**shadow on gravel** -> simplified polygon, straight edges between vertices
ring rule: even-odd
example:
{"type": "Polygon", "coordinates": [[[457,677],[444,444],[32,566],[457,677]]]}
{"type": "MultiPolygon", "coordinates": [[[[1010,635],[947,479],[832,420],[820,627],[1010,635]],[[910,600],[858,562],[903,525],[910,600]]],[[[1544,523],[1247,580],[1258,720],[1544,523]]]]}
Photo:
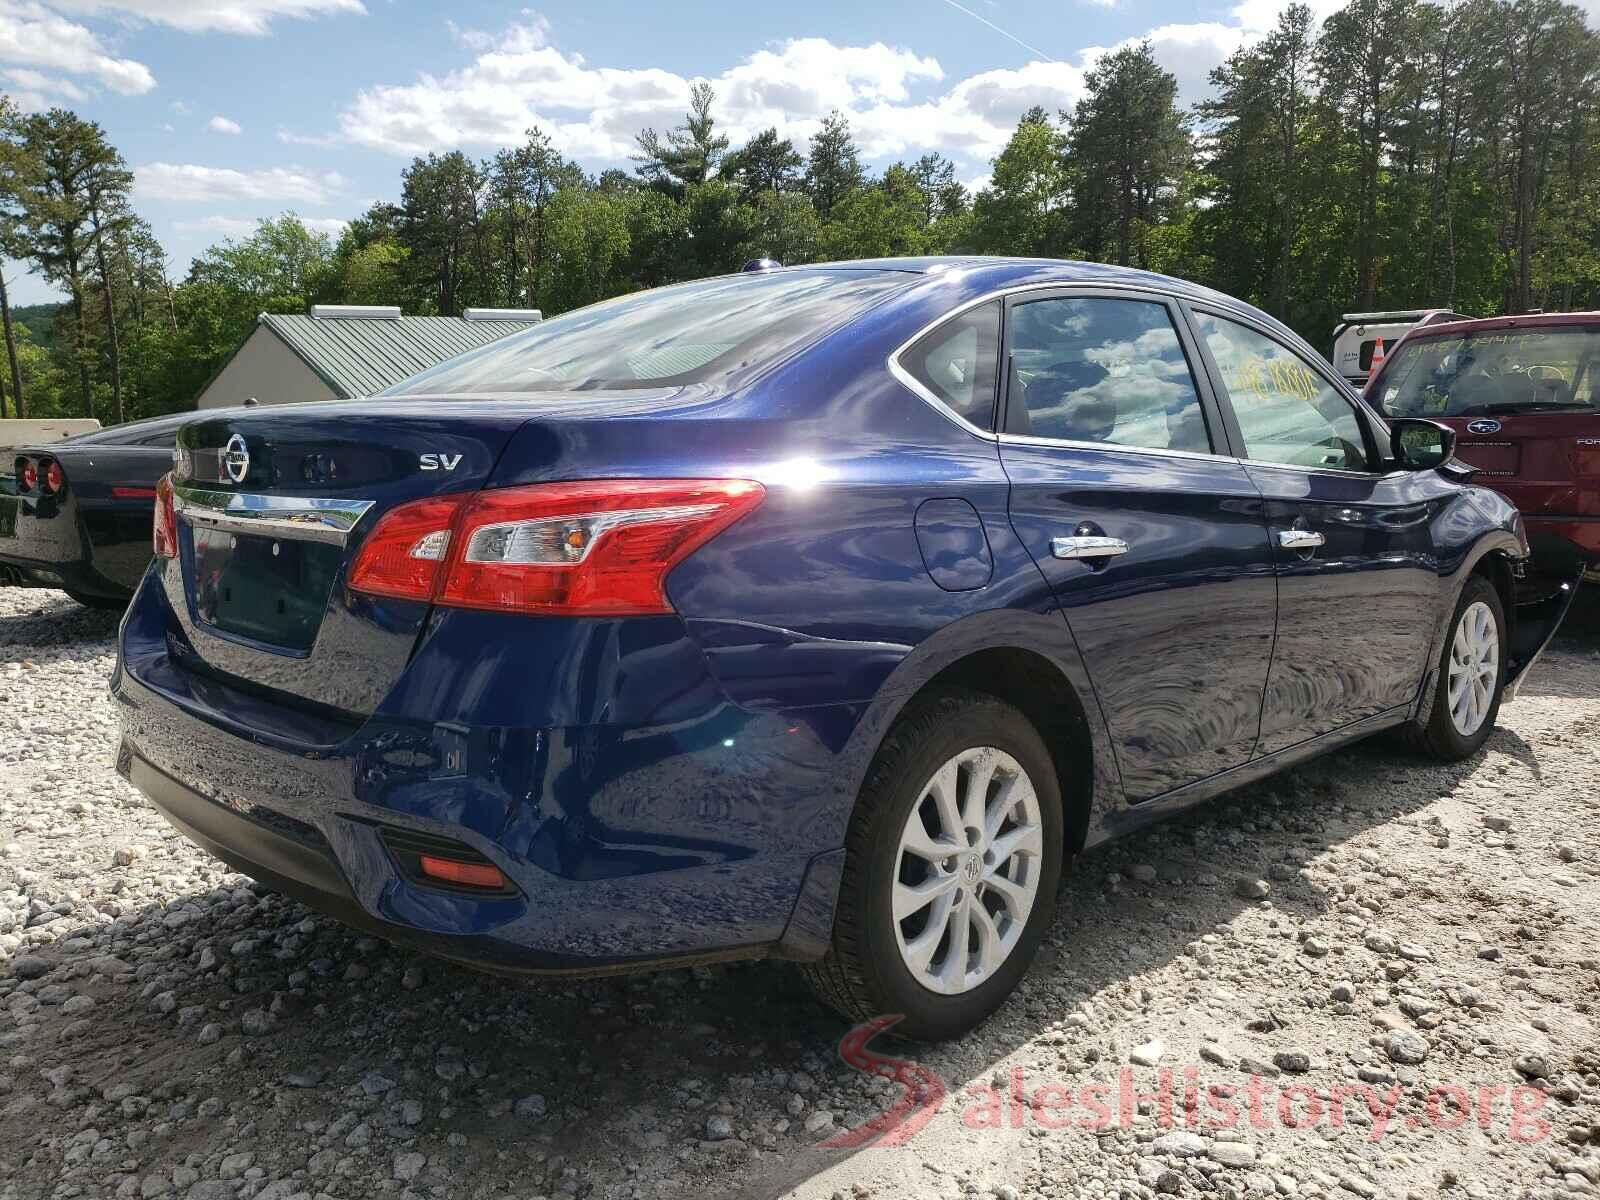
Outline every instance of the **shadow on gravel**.
{"type": "Polygon", "coordinates": [[[7,589],[10,596],[20,595],[37,601],[26,605],[29,611],[0,616],[0,658],[9,661],[21,656],[15,648],[26,647],[26,658],[43,665],[64,657],[76,657],[90,643],[102,642],[115,636],[122,613],[84,608],[60,592],[46,589],[7,589]]]}
{"type": "MultiPolygon", "coordinates": [[[[711,1195],[774,1196],[853,1153],[824,1150],[803,1122],[820,1108],[853,1126],[899,1097],[898,1087],[842,1067],[835,1048],[847,1025],[815,1005],[793,971],[778,962],[723,966],[581,983],[522,983],[477,975],[353,933],[289,900],[244,885],[131,906],[109,925],[72,931],[38,953],[50,970],[0,998],[20,1019],[0,1039],[16,1083],[0,1101],[0,1157],[46,1193],[59,1184],[92,1181],[111,1196],[118,1173],[165,1176],[193,1154],[202,1180],[215,1179],[223,1156],[244,1146],[268,1180],[294,1180],[293,1190],[385,1190],[395,1154],[414,1151],[428,1158],[414,1186],[447,1186],[449,1196],[524,1193],[627,1195],[635,1182],[657,1196],[655,1180],[669,1174],[690,1193],[714,1179],[711,1195]],[[111,1150],[37,1139],[27,1113],[47,1105],[84,1111],[111,1150]],[[708,1117],[725,1114],[740,1138],[705,1141],[708,1117]],[[130,1149],[126,1125],[152,1131],[130,1149]]],[[[1272,903],[1291,925],[1326,910],[1330,898],[1300,867],[1332,846],[1425,803],[1470,768],[1439,768],[1367,743],[1281,775],[1080,858],[1062,890],[1056,924],[1030,977],[1005,1009],[972,1038],[938,1047],[888,1046],[937,1070],[956,1096],[968,1081],[987,1078],[998,1060],[1109,990],[1118,1009],[1143,1002],[1126,981],[1186,953],[1250,904],[1233,891],[1239,877],[1272,879],[1272,903]],[[1156,882],[1137,885],[1114,873],[1132,862],[1156,867],[1156,882]]],[[[1519,757],[1529,748],[1502,730],[1494,746],[1519,757]]]]}

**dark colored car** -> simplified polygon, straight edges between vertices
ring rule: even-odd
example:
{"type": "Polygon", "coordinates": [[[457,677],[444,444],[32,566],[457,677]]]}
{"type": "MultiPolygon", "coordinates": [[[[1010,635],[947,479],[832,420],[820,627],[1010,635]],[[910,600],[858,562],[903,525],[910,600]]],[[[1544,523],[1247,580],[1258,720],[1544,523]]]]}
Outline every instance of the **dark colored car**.
{"type": "Polygon", "coordinates": [[[1600,312],[1530,315],[1462,321],[1415,330],[1402,341],[1367,390],[1368,398],[1390,416],[1419,416],[1441,421],[1456,431],[1458,457],[1479,469],[1481,481],[1507,496],[1522,512],[1537,569],[1559,576],[1600,566],[1600,312]]]}
{"type": "Polygon", "coordinates": [[[7,452],[13,474],[6,494],[0,494],[0,585],[58,588],[83,605],[119,609],[125,606],[151,559],[150,535],[157,481],[171,469],[177,431],[192,413],[128,423],[37,446],[26,446],[7,452]]]}
{"type": "Polygon", "coordinates": [[[1471,755],[1489,735],[1499,702],[1553,633],[1569,594],[1518,609],[1516,583],[1527,553],[1514,508],[1449,460],[1451,433],[1431,421],[1384,423],[1293,333],[1241,302],[1171,279],[1105,265],[937,258],[776,269],[645,292],[572,313],[434,368],[370,401],[225,413],[184,426],[175,474],[158,500],[157,555],[125,618],[113,686],[123,729],[119,768],[187,835],[234,866],[359,926],[468,964],[520,972],[589,972],[764,955],[801,961],[822,996],[850,1015],[903,1013],[908,1034],[949,1037],[985,1017],[1015,987],[1048,926],[1065,857],[1144,822],[1378,730],[1399,729],[1446,759],[1471,755]]]}

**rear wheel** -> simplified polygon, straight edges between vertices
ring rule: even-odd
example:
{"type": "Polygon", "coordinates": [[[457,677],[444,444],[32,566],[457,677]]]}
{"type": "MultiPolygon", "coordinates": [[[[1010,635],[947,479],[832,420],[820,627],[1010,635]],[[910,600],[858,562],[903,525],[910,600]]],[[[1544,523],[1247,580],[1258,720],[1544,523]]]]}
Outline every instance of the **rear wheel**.
{"type": "Polygon", "coordinates": [[[1412,742],[1420,749],[1447,761],[1457,761],[1473,755],[1491,735],[1498,715],[1505,678],[1507,640],[1503,606],[1497,590],[1483,577],[1473,577],[1467,582],[1447,629],[1433,704],[1425,725],[1412,730],[1412,742]]]}
{"type": "Polygon", "coordinates": [[[1017,709],[982,694],[948,691],[923,700],[892,729],[870,772],[853,815],[831,949],[821,962],[803,969],[821,999],[855,1020],[903,1013],[897,1033],[937,1041],[965,1033],[999,1007],[1025,973],[1052,918],[1063,853],[1061,798],[1052,761],[1035,728],[1017,709]]]}

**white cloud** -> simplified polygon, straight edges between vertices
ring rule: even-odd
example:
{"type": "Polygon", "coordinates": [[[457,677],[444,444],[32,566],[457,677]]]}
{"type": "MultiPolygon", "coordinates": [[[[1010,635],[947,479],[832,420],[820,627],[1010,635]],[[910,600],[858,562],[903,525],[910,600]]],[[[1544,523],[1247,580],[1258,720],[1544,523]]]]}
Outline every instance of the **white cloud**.
{"type": "Polygon", "coordinates": [[[172,227],[177,233],[218,235],[231,238],[245,237],[253,232],[257,224],[257,219],[219,215],[212,215],[203,218],[188,220],[179,220],[172,222],[172,227]]]}
{"type": "Polygon", "coordinates": [[[56,96],[67,100],[80,102],[87,99],[87,92],[69,80],[52,76],[27,68],[8,68],[3,71],[4,78],[15,89],[41,96],[56,96]]]}
{"type": "Polygon", "coordinates": [[[236,122],[224,116],[216,115],[211,118],[207,126],[209,131],[229,135],[238,135],[242,133],[242,127],[236,122]]]}
{"type": "Polygon", "coordinates": [[[279,18],[303,19],[343,13],[365,14],[366,10],[361,0],[51,0],[55,7],[61,10],[88,15],[116,15],[168,26],[188,32],[220,31],[239,34],[260,35],[267,32],[272,21],[279,18]]]}
{"type": "MultiPolygon", "coordinates": [[[[834,108],[847,115],[864,157],[875,162],[937,150],[958,160],[974,174],[1006,144],[1023,112],[1038,105],[1052,116],[1073,107],[1084,93],[1086,72],[1115,46],[1084,46],[1067,61],[1035,60],[950,80],[936,58],[882,43],[851,46],[813,37],[792,39],[763,48],[720,70],[693,78],[657,68],[617,68],[597,65],[552,43],[551,27],[541,16],[529,15],[496,35],[446,22],[448,33],[471,57],[465,66],[439,74],[423,73],[410,83],[382,84],[360,90],[339,114],[336,135],[277,134],[287,144],[326,145],[331,137],[403,156],[459,147],[477,150],[521,143],[529,127],[539,126],[563,153],[591,164],[627,162],[642,128],[666,129],[682,121],[692,83],[704,78],[716,90],[715,119],[735,145],[771,125],[802,147],[834,108]]],[[[1234,51],[1271,31],[1288,0],[1239,0],[1219,20],[1161,25],[1118,46],[1149,40],[1157,60],[1178,77],[1180,103],[1189,105],[1209,95],[1209,72],[1234,51]]],[[[1318,22],[1337,7],[1340,0],[1311,0],[1318,22]]]]}
{"type": "Polygon", "coordinates": [[[316,172],[297,167],[282,167],[248,171],[199,165],[156,162],[135,169],[135,190],[142,199],[184,202],[207,202],[241,200],[319,204],[343,190],[346,181],[335,172],[316,172]]]}
{"type": "MultiPolygon", "coordinates": [[[[591,66],[580,56],[549,46],[543,24],[518,24],[491,42],[472,32],[455,31],[458,39],[480,51],[470,66],[439,76],[424,74],[413,83],[365,88],[339,118],[345,139],[402,155],[456,145],[495,146],[521,141],[530,126],[540,125],[566,154],[583,158],[624,159],[633,151],[635,134],[645,126],[668,127],[682,120],[692,80],[657,68],[623,69],[591,66]]],[[[806,37],[758,52],[709,81],[718,92],[716,115],[726,131],[738,141],[773,123],[793,135],[806,136],[835,107],[853,115],[881,105],[903,105],[913,83],[943,78],[937,60],[881,44],[843,48],[821,39],[806,37]]]]}
{"type": "Polygon", "coordinates": [[[143,63],[113,55],[94,32],[49,10],[32,0],[0,0],[0,63],[26,68],[43,68],[81,76],[123,94],[143,94],[156,86],[154,76],[143,63]]]}
{"type": "Polygon", "coordinates": [[[305,145],[325,148],[337,144],[339,140],[338,135],[328,134],[314,135],[300,134],[283,127],[279,127],[276,132],[276,139],[281,143],[287,145],[305,145]]]}
{"type": "MultiPolygon", "coordinates": [[[[208,235],[232,238],[242,238],[252,235],[260,222],[260,218],[214,214],[202,218],[173,221],[172,226],[175,232],[191,235],[208,235]]],[[[342,218],[308,218],[300,217],[300,221],[307,229],[337,238],[349,222],[342,218]]]]}

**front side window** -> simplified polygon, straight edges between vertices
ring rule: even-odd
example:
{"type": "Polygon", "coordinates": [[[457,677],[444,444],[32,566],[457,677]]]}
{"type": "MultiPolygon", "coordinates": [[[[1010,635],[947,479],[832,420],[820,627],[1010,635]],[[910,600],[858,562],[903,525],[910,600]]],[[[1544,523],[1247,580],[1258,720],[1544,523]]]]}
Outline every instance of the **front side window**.
{"type": "Polygon", "coordinates": [[[721,277],[638,293],[573,311],[439,364],[389,389],[384,395],[458,395],[666,387],[722,381],[740,371],[757,368],[843,324],[916,278],[902,272],[798,269],[721,277]]]}
{"type": "Polygon", "coordinates": [[[1212,448],[1194,380],[1166,305],[1157,302],[1100,297],[1054,297],[1017,304],[1010,317],[1007,432],[1061,440],[1206,453],[1212,448]]]}
{"type": "Polygon", "coordinates": [[[900,365],[931,393],[972,424],[987,431],[993,428],[993,412],[997,387],[1001,303],[995,302],[980,305],[945,322],[921,338],[901,356],[900,365]]]}
{"type": "Polygon", "coordinates": [[[1595,378],[1600,371],[1600,327],[1569,326],[1492,331],[1476,334],[1408,340],[1401,344],[1382,379],[1378,403],[1383,412],[1390,416],[1461,417],[1504,415],[1528,412],[1591,411],[1599,407],[1595,378]]]}
{"type": "Polygon", "coordinates": [[[1242,324],[1206,312],[1196,312],[1196,321],[1219,370],[1242,435],[1249,460],[1313,468],[1362,471],[1370,469],[1361,424],[1352,403],[1297,355],[1276,341],[1242,324]]]}

